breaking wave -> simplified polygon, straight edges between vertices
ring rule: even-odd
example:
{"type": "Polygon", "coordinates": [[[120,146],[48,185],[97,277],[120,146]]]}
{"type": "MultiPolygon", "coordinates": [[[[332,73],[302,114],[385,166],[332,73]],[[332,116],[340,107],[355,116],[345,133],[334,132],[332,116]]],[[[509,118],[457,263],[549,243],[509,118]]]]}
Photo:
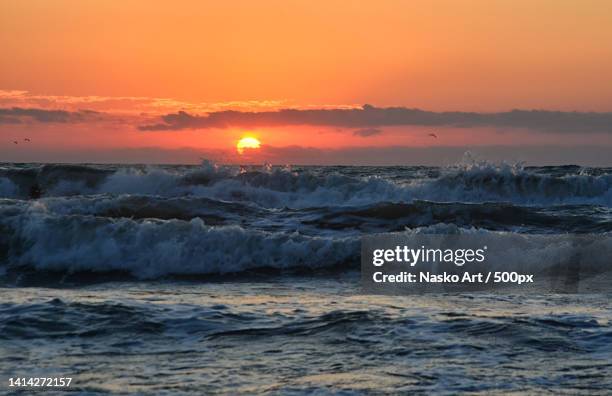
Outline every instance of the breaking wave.
{"type": "Polygon", "coordinates": [[[171,197],[194,196],[226,201],[250,203],[265,208],[303,208],[333,206],[354,206],[385,202],[410,202],[414,200],[426,200],[442,202],[507,202],[530,205],[592,204],[612,207],[612,170],[594,172],[580,168],[549,169],[547,173],[517,166],[482,163],[432,170],[435,177],[423,176],[422,168],[400,168],[385,174],[360,177],[339,172],[322,172],[307,168],[296,171],[284,168],[265,168],[246,170],[235,167],[221,167],[206,163],[199,167],[103,167],[67,165],[50,165],[19,169],[0,169],[0,196],[27,198],[97,194],[132,194],[171,197]]]}
{"type": "Polygon", "coordinates": [[[304,236],[298,233],[275,233],[244,229],[238,226],[208,227],[199,217],[190,221],[149,219],[141,221],[74,215],[63,216],[39,214],[35,215],[7,215],[0,221],[3,230],[0,245],[8,269],[31,268],[41,271],[82,272],[103,272],[118,271],[128,273],[137,278],[152,278],[175,274],[221,274],[236,273],[259,268],[285,269],[306,267],[311,268],[329,267],[356,260],[359,249],[359,238],[333,238],[304,236]]]}
{"type": "Polygon", "coordinates": [[[0,275],[53,272],[70,274],[88,272],[97,274],[119,272],[142,280],[177,275],[209,276],[260,271],[358,269],[360,237],[367,234],[400,232],[405,233],[504,232],[514,234],[610,233],[612,229],[612,169],[591,169],[572,166],[529,168],[517,166],[476,163],[446,168],[410,167],[357,168],[353,167],[253,168],[227,167],[205,163],[200,166],[32,165],[6,165],[0,168],[0,275]]]}
{"type": "MultiPolygon", "coordinates": [[[[178,220],[115,218],[70,214],[61,215],[24,208],[15,201],[12,205],[2,205],[0,254],[3,258],[0,265],[6,271],[16,274],[33,270],[37,272],[90,273],[120,272],[139,279],[150,279],[175,275],[213,275],[236,274],[265,269],[293,271],[303,269],[313,271],[324,269],[355,270],[359,268],[360,238],[358,234],[349,235],[316,233],[312,235],[296,231],[283,230],[269,231],[232,225],[215,226],[207,225],[202,219],[178,220]]],[[[502,234],[529,241],[531,235],[438,223],[399,231],[405,234],[476,234],[492,241],[488,244],[494,246],[497,240],[494,236],[502,234]]],[[[526,260],[525,266],[557,261],[550,259],[563,256],[568,248],[563,237],[556,243],[553,235],[551,241],[544,252],[539,250],[542,245],[525,243],[526,247],[535,246],[532,252],[519,255],[514,251],[508,252],[508,260],[526,260]]],[[[612,244],[608,233],[600,233],[605,237],[593,247],[593,257],[599,257],[592,265],[607,267],[607,259],[612,253],[612,244]]]]}

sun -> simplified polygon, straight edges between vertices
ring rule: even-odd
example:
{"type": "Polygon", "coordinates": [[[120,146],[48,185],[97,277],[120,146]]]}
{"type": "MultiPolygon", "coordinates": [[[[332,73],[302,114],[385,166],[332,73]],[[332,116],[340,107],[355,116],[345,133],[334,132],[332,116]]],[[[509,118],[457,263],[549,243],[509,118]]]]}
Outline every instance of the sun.
{"type": "Polygon", "coordinates": [[[246,136],[242,138],[237,142],[236,148],[239,154],[243,154],[245,149],[256,149],[260,148],[261,143],[258,139],[250,136],[246,136]]]}

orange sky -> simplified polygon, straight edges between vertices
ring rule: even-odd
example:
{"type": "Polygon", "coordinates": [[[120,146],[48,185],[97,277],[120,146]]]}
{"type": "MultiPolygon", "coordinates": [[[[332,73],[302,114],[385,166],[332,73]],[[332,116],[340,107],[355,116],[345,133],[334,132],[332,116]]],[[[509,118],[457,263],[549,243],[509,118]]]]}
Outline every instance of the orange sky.
{"type": "MultiPolygon", "coordinates": [[[[197,114],[230,108],[256,111],[288,107],[315,108],[372,104],[379,107],[400,106],[437,111],[497,112],[515,109],[612,112],[612,2],[604,0],[548,1],[435,0],[419,1],[216,1],[180,0],[169,2],[139,1],[25,0],[0,3],[0,91],[0,105],[75,110],[86,108],[121,115],[125,118],[105,123],[0,125],[0,133],[10,138],[0,143],[7,149],[11,138],[35,134],[41,147],[84,149],[99,147],[119,148],[140,147],[225,149],[246,132],[243,127],[209,131],[193,130],[142,132],[136,126],[157,116],[182,110],[197,114]]],[[[266,145],[318,147],[387,146],[393,145],[424,146],[432,144],[424,137],[429,128],[409,127],[386,128],[382,134],[365,138],[331,126],[277,126],[255,131],[266,145]]],[[[445,145],[516,144],[526,131],[510,136],[495,128],[453,132],[442,127],[445,145]]],[[[551,144],[560,140],[553,136],[533,136],[531,144],[551,144]]],[[[610,144],[610,134],[588,136],[590,143],[610,144]]],[[[565,136],[561,143],[571,146],[585,140],[578,136],[565,136]]]]}

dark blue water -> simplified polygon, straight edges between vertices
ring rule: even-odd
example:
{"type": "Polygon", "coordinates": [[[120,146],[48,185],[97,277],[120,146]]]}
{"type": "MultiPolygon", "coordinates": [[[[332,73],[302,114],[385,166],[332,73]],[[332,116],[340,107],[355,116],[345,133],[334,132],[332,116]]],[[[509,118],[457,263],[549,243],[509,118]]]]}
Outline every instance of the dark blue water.
{"type": "Polygon", "coordinates": [[[610,233],[612,229],[612,169],[569,166],[529,168],[472,163],[449,168],[413,167],[362,167],[254,168],[218,167],[208,164],[197,167],[76,166],[4,164],[0,172],[0,391],[15,376],[73,376],[73,389],[92,393],[185,394],[296,394],[497,393],[520,392],[535,393],[606,394],[612,387],[612,295],[436,295],[384,297],[359,294],[359,251],[361,234],[390,232],[469,233],[610,233]]]}

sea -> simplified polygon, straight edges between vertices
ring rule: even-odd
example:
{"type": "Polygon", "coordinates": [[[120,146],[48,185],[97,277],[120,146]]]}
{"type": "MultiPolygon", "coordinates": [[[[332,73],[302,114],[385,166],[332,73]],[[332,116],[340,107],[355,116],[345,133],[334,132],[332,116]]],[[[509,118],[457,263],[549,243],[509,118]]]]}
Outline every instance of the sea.
{"type": "Polygon", "coordinates": [[[407,166],[380,167],[330,166],[221,166],[206,161],[192,166],[26,164],[0,163],[0,394],[30,394],[41,389],[9,387],[10,378],[72,377],[69,388],[44,388],[46,394],[80,394],[199,395],[203,394],[252,395],[515,394],[611,394],[612,386],[612,293],[580,294],[463,293],[390,296],[365,294],[360,285],[360,240],[365,235],[391,233],[608,234],[612,232],[612,168],[591,168],[572,165],[536,167],[513,164],[466,161],[447,167],[407,166]]]}

